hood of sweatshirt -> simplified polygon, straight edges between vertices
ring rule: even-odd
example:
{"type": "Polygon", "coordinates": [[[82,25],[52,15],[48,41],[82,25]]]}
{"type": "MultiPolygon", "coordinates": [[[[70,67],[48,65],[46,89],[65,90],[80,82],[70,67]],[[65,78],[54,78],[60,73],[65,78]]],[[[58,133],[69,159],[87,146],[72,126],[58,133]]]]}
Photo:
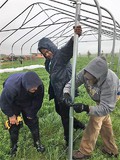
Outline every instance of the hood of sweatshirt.
{"type": "Polygon", "coordinates": [[[42,83],[42,82],[38,75],[34,72],[30,71],[28,72],[26,72],[22,77],[22,83],[23,87],[27,90],[29,90],[35,87],[37,87],[43,84],[42,83]]]}
{"type": "Polygon", "coordinates": [[[41,49],[46,49],[50,51],[54,54],[55,54],[57,50],[58,50],[56,45],[48,38],[44,38],[46,37],[42,38],[43,39],[39,40],[38,46],[38,50],[41,51],[41,49]]]}
{"type": "Polygon", "coordinates": [[[108,72],[108,68],[106,60],[105,60],[102,58],[98,56],[99,57],[94,58],[90,63],[89,61],[89,64],[83,69],[88,72],[95,77],[98,81],[98,85],[101,85],[106,78],[108,72]]]}

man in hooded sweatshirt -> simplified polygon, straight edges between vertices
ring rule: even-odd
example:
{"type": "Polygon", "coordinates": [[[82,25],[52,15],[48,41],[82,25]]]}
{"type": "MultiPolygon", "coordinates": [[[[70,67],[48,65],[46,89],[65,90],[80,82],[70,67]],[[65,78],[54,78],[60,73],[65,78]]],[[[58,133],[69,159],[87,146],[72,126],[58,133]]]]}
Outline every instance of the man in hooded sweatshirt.
{"type": "MultiPolygon", "coordinates": [[[[66,146],[68,146],[69,138],[69,107],[64,104],[62,100],[63,100],[63,89],[65,85],[71,78],[72,68],[71,69],[70,59],[72,58],[73,54],[73,37],[72,37],[65,46],[60,49],[59,50],[51,40],[47,38],[43,38],[39,41],[38,46],[38,50],[42,53],[45,58],[46,59],[45,64],[46,71],[50,74],[49,93],[49,100],[54,99],[55,107],[57,113],[61,116],[61,120],[63,125],[64,131],[64,138],[66,142],[66,146]]],[[[85,125],[83,124],[75,118],[74,119],[74,128],[77,129],[84,129],[85,127],[85,125]]],[[[78,27],[74,27],[74,30],[77,35],[80,36],[82,32],[81,26],[76,26],[78,27]]]]}
{"type": "Polygon", "coordinates": [[[3,90],[1,94],[0,101],[0,105],[1,109],[3,112],[8,118],[8,119],[10,126],[9,132],[10,134],[11,146],[11,150],[10,152],[11,156],[15,155],[17,150],[17,146],[18,138],[19,133],[20,125],[17,119],[17,117],[21,114],[26,125],[27,125],[31,132],[33,137],[34,142],[34,146],[35,146],[38,152],[44,152],[45,148],[44,147],[41,143],[40,141],[39,128],[39,124],[37,114],[42,105],[44,94],[44,86],[41,80],[38,75],[35,72],[29,71],[28,72],[16,73],[9,76],[5,81],[3,85],[3,90]]]}
{"type": "MultiPolygon", "coordinates": [[[[94,150],[97,139],[99,134],[101,135],[103,142],[103,146],[104,144],[102,151],[104,153],[106,153],[111,156],[118,157],[118,149],[115,143],[112,126],[111,119],[109,114],[114,110],[116,103],[116,99],[119,86],[119,79],[116,75],[112,70],[108,69],[106,59],[103,57],[96,57],[83,69],[79,72],[76,78],[75,86],[78,87],[84,84],[85,87],[92,100],[96,101],[96,106],[90,106],[80,103],[75,104],[73,105],[74,109],[77,113],[82,113],[80,112],[86,111],[87,113],[90,117],[88,124],[85,130],[81,141],[79,150],[73,152],[73,159],[85,159],[90,158],[93,150],[94,150]]],[[[71,80],[65,85],[64,92],[64,96],[66,99],[66,103],[71,103],[70,100],[71,80]]]]}

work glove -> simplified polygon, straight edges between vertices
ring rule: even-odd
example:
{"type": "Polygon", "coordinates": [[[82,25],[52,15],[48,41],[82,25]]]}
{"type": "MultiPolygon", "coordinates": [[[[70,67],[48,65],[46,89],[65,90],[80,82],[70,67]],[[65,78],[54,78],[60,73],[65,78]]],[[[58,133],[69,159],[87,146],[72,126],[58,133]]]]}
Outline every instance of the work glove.
{"type": "Polygon", "coordinates": [[[89,113],[89,106],[81,103],[77,103],[72,105],[76,113],[80,113],[84,111],[88,113],[87,114],[89,113]]]}
{"type": "Polygon", "coordinates": [[[74,103],[72,103],[72,98],[70,94],[68,93],[64,93],[63,98],[63,103],[64,103],[69,106],[70,106],[74,103]]]}

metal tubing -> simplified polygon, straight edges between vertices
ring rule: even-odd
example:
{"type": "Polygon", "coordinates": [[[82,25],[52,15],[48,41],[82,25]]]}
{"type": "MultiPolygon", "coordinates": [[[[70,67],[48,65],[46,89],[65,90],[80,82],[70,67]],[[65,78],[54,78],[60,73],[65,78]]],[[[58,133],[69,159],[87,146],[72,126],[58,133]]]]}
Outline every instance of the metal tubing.
{"type": "MultiPolygon", "coordinates": [[[[78,35],[74,33],[74,41],[73,52],[73,56],[72,71],[72,76],[71,91],[72,100],[74,103],[75,91],[75,84],[76,68],[76,62],[78,51],[78,35]]],[[[72,160],[73,144],[73,107],[70,107],[69,118],[69,146],[68,159],[71,160],[72,160]]],[[[75,25],[76,27],[79,23],[80,19],[80,14],[81,0],[76,0],[76,8],[75,21],[75,25]]]]}
{"type": "Polygon", "coordinates": [[[111,61],[110,68],[113,69],[114,57],[115,47],[116,33],[116,22],[114,16],[110,13],[112,12],[110,12],[106,9],[104,7],[100,7],[103,9],[108,12],[111,17],[113,21],[114,26],[113,33],[113,44],[111,52],[111,61]]]}
{"type": "Polygon", "coordinates": [[[101,52],[101,32],[102,24],[102,20],[101,9],[99,4],[97,0],[94,0],[95,3],[98,10],[99,22],[99,23],[98,27],[99,25],[98,30],[98,56],[100,56],[101,52]]]}

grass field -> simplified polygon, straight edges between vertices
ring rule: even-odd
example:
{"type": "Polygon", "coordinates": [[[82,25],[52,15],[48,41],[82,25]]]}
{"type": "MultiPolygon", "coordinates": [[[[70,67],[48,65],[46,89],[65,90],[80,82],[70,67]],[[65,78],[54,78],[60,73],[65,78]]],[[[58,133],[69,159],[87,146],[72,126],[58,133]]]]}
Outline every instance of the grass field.
{"type": "MultiPolygon", "coordinates": [[[[43,82],[45,87],[45,93],[43,105],[41,109],[38,114],[39,118],[40,126],[41,140],[44,145],[45,145],[46,149],[46,151],[42,154],[37,152],[33,146],[33,142],[31,134],[29,130],[25,125],[21,128],[19,136],[18,149],[17,154],[15,158],[11,158],[8,153],[9,153],[10,142],[9,141],[9,136],[8,131],[4,129],[4,123],[7,119],[7,118],[0,110],[0,160],[67,160],[68,154],[66,150],[64,149],[63,130],[60,118],[55,111],[53,101],[49,101],[47,92],[49,81],[49,76],[43,67],[40,69],[34,69],[35,72],[39,75],[43,82]]],[[[115,136],[116,142],[120,151],[120,103],[118,100],[115,110],[111,113],[111,117],[113,125],[113,128],[115,136]]],[[[106,155],[103,155],[101,151],[102,143],[101,137],[99,137],[97,142],[96,147],[91,158],[91,160],[114,160],[114,158],[110,158],[106,155]]],[[[95,103],[91,100],[86,92],[84,87],[82,85],[80,92],[80,97],[75,99],[75,101],[79,101],[90,105],[94,105],[95,103]]],[[[77,72],[85,66],[93,57],[87,58],[89,57],[83,56],[77,59],[77,72]]],[[[76,138],[74,144],[74,149],[78,149],[79,145],[83,132],[84,131],[78,130],[74,132],[74,138],[76,138]]],[[[78,119],[87,124],[88,122],[89,117],[84,113],[78,114],[75,113],[75,115],[78,119]]],[[[41,60],[29,61],[23,62],[22,66],[23,65],[39,64],[43,65],[44,63],[44,59],[39,59],[41,60]]],[[[5,79],[12,73],[1,73],[0,76],[0,93],[2,90],[2,84],[5,79]]],[[[10,62],[12,63],[7,63],[2,65],[2,68],[13,67],[19,67],[22,65],[18,63],[20,62],[10,62]]],[[[113,69],[116,73],[117,65],[117,57],[115,57],[115,61],[116,67],[115,65],[113,69]]],[[[110,61],[109,57],[108,59],[108,63],[110,61]]],[[[120,155],[118,159],[120,160],[120,155]]]]}

